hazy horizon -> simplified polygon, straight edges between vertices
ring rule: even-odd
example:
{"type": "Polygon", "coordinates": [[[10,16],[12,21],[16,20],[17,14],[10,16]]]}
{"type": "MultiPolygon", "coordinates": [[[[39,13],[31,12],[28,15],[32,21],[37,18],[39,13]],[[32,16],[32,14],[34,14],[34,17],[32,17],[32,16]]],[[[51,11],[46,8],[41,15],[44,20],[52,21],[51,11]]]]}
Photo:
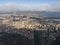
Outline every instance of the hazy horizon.
{"type": "Polygon", "coordinates": [[[14,11],[12,12],[20,10],[21,11],[47,11],[60,12],[60,8],[59,10],[60,6],[60,0],[0,0],[0,11],[14,11]]]}

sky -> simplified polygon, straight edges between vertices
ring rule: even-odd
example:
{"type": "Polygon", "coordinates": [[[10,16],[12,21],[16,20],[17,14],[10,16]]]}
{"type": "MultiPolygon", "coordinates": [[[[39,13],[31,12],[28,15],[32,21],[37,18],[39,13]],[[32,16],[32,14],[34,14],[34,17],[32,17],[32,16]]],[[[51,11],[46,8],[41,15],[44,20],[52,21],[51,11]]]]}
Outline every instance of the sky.
{"type": "Polygon", "coordinates": [[[24,10],[37,11],[58,11],[59,13],[60,9],[60,0],[0,0],[0,11],[14,11],[21,10],[26,11],[24,10]]]}

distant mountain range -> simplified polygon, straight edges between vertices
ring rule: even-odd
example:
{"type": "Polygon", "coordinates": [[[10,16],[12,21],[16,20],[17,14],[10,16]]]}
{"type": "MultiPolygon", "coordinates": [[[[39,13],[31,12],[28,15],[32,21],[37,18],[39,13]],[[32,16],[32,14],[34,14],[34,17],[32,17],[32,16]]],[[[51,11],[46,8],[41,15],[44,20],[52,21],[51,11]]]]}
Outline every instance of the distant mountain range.
{"type": "Polygon", "coordinates": [[[53,12],[41,11],[20,11],[10,12],[4,11],[0,11],[0,14],[10,14],[17,13],[15,14],[26,13],[31,13],[38,14],[42,16],[54,17],[60,17],[60,12],[53,12]]]}
{"type": "Polygon", "coordinates": [[[41,12],[41,15],[51,17],[60,17],[60,12],[41,12]]]}

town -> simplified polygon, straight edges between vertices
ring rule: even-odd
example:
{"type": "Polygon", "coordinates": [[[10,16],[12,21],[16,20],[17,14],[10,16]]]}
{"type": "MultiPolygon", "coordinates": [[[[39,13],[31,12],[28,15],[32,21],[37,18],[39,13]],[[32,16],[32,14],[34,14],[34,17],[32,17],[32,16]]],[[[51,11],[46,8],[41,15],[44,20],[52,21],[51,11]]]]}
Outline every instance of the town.
{"type": "MultiPolygon", "coordinates": [[[[56,17],[56,18],[52,18],[51,16],[49,19],[48,17],[43,17],[43,16],[39,17],[38,16],[29,16],[30,15],[30,13],[25,15],[25,14],[20,14],[20,15],[17,15],[17,14],[2,14],[0,15],[0,32],[4,32],[4,33],[19,34],[28,38],[29,40],[32,40],[32,44],[33,44],[33,42],[35,42],[35,41],[33,41],[33,39],[36,39],[34,37],[38,37],[36,35],[34,36],[34,34],[37,34],[35,31],[41,32],[42,31],[42,34],[41,34],[42,40],[41,40],[42,42],[41,45],[43,45],[46,44],[47,45],[47,44],[45,43],[46,42],[46,40],[48,40],[48,45],[51,44],[52,42],[51,40],[55,40],[56,38],[55,37],[58,36],[58,34],[60,34],[60,21],[59,21],[60,19],[56,17]],[[44,38],[47,38],[47,39],[44,39],[44,38]],[[55,19],[53,20],[53,19],[55,19]],[[59,22],[57,23],[57,22],[59,22]],[[42,36],[42,35],[44,35],[42,36]],[[50,39],[52,39],[50,40],[50,39]],[[27,15],[28,15],[28,16],[27,15]],[[42,17],[42,18],[41,17],[42,17]],[[58,20],[59,19],[59,20],[58,20]],[[45,42],[44,41],[45,41],[45,42]]],[[[31,15],[33,15],[32,13],[31,15]]],[[[34,15],[36,15],[35,13],[34,15]]],[[[39,33],[38,35],[40,35],[39,33]]]]}

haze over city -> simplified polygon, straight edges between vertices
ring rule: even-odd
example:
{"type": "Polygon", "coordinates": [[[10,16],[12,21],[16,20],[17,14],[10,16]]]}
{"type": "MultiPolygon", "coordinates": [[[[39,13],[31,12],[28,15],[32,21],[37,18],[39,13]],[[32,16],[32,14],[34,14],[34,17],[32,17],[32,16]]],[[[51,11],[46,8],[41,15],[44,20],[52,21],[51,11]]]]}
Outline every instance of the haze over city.
{"type": "Polygon", "coordinates": [[[0,45],[60,45],[60,0],[0,0],[0,45]]]}

